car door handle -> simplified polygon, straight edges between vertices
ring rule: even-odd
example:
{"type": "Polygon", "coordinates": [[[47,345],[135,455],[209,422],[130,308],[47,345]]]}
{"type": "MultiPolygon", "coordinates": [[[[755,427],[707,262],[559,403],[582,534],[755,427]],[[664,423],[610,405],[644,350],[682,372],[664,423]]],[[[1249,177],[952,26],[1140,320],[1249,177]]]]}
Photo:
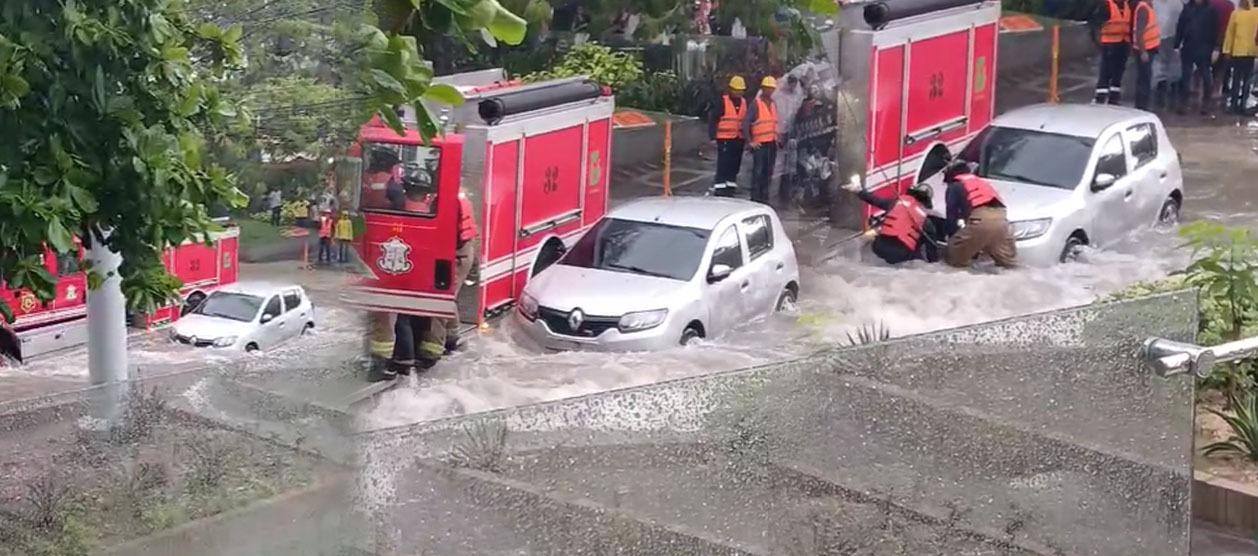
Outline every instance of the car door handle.
{"type": "Polygon", "coordinates": [[[745,291],[749,289],[750,285],[749,281],[745,281],[741,283],[740,288],[741,290],[745,291]]]}
{"type": "Polygon", "coordinates": [[[1124,192],[1124,199],[1130,199],[1133,195],[1133,191],[1129,189],[1124,192]]]}
{"type": "Polygon", "coordinates": [[[1163,170],[1160,174],[1160,179],[1165,179],[1169,176],[1168,172],[1164,171],[1163,170]]]}
{"type": "Polygon", "coordinates": [[[785,265],[784,262],[778,262],[776,266],[776,270],[780,271],[784,269],[785,265]]]}

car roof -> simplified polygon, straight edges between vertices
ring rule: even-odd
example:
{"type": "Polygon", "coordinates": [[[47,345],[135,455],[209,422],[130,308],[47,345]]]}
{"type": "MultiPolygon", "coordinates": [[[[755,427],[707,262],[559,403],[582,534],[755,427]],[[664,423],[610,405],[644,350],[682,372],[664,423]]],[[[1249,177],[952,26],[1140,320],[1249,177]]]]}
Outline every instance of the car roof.
{"type": "Polygon", "coordinates": [[[637,200],[616,208],[609,213],[608,217],[626,220],[644,222],[654,222],[671,225],[709,230],[713,229],[722,221],[730,217],[744,214],[768,212],[769,207],[759,203],[737,199],[709,197],[658,197],[637,200]]]}
{"type": "Polygon", "coordinates": [[[262,297],[266,297],[279,294],[287,290],[297,289],[301,289],[299,285],[275,282],[259,281],[245,281],[232,284],[222,287],[217,290],[229,293],[238,293],[252,295],[262,297]]]}
{"type": "Polygon", "coordinates": [[[993,120],[992,125],[1001,127],[1041,131],[1058,134],[1080,137],[1097,138],[1106,130],[1118,124],[1149,120],[1150,114],[1136,109],[1106,104],[1039,104],[1016,109],[1001,115],[993,120]]]}

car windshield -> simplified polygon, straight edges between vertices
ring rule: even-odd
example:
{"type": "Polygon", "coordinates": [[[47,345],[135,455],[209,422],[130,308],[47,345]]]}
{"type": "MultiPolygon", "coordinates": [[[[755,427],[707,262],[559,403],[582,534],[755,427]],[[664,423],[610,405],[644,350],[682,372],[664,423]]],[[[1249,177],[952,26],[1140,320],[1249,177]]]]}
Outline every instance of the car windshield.
{"type": "Polygon", "coordinates": [[[685,281],[693,277],[700,264],[710,232],[707,230],[653,223],[607,218],[601,221],[579,240],[559,263],[564,265],[585,268],[592,268],[666,278],[685,281]]]}
{"type": "Polygon", "coordinates": [[[241,293],[215,292],[209,296],[192,312],[202,315],[229,319],[244,322],[250,322],[257,314],[263,302],[261,297],[241,293]]]}
{"type": "Polygon", "coordinates": [[[998,127],[989,127],[978,135],[966,148],[960,157],[965,160],[978,163],[978,174],[985,178],[1018,182],[1064,189],[1074,189],[1080,182],[1088,164],[1094,143],[1093,139],[1038,131],[998,127]]]}

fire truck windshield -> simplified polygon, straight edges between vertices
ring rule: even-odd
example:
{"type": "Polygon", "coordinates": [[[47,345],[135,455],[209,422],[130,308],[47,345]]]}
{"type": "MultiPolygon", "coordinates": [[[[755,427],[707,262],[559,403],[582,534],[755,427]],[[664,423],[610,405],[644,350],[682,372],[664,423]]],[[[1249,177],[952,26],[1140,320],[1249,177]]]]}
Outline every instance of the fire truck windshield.
{"type": "Polygon", "coordinates": [[[440,149],[433,147],[370,142],[363,145],[364,169],[361,187],[360,208],[365,211],[404,213],[428,217],[434,216],[437,204],[437,179],[440,161],[440,149]]]}
{"type": "Polygon", "coordinates": [[[990,179],[1011,181],[1071,190],[1078,186],[1087,167],[1094,143],[1093,139],[1038,131],[993,126],[984,130],[967,146],[961,155],[962,159],[979,164],[978,174],[990,179]]]}
{"type": "Polygon", "coordinates": [[[193,313],[210,317],[215,317],[244,322],[252,322],[263,302],[262,298],[256,296],[240,293],[217,291],[208,296],[203,303],[196,308],[193,313]]]}
{"type": "Polygon", "coordinates": [[[560,264],[577,267],[599,269],[687,281],[693,277],[701,262],[710,232],[706,230],[653,223],[606,218],[598,223],[575,244],[561,260],[560,264]]]}

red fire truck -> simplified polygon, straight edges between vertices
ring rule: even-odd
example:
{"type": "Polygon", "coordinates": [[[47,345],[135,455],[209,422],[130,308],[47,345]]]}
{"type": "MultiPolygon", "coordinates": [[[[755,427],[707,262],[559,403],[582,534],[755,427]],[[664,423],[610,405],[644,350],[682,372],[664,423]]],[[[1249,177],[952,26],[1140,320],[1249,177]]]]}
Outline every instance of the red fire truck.
{"type": "MultiPolygon", "coordinates": [[[[446,76],[437,80],[458,87],[467,101],[460,107],[441,112],[445,133],[425,143],[411,125],[402,136],[376,119],[364,126],[351,155],[361,157],[361,176],[357,204],[367,227],[358,251],[372,274],[348,294],[349,303],[373,311],[443,317],[455,317],[456,301],[461,322],[475,326],[508,310],[530,277],[557,260],[567,247],[607,212],[613,100],[610,91],[582,78],[564,79],[528,84],[510,81],[501,69],[446,76]],[[479,232],[479,269],[455,298],[454,272],[459,195],[465,195],[471,202],[479,232]],[[401,166],[420,167],[436,195],[425,201],[426,210],[406,210],[399,183],[401,166]]],[[[411,113],[402,118],[413,124],[411,113]]]]}
{"type": "MultiPolygon", "coordinates": [[[[18,340],[19,357],[24,360],[51,352],[78,346],[86,342],[86,302],[87,282],[85,273],[79,269],[79,262],[85,254],[81,246],[76,257],[60,257],[49,249],[44,256],[44,265],[58,280],[55,299],[44,305],[28,290],[10,290],[0,283],[0,298],[12,308],[16,318],[11,327],[18,340]]],[[[238,273],[238,228],[228,228],[222,232],[214,233],[209,244],[188,241],[179,246],[167,249],[163,257],[167,271],[180,278],[185,283],[181,292],[188,305],[193,305],[216,288],[236,281],[238,273]]],[[[133,326],[147,329],[177,320],[183,312],[181,305],[170,305],[148,315],[129,315],[133,326]]]]}
{"type": "Polygon", "coordinates": [[[874,2],[846,4],[835,27],[821,34],[829,59],[836,64],[839,78],[837,179],[845,180],[856,174],[868,189],[884,196],[898,195],[914,183],[938,173],[949,157],[987,125],[993,117],[1000,4],[985,0],[889,0],[874,2]]]}

